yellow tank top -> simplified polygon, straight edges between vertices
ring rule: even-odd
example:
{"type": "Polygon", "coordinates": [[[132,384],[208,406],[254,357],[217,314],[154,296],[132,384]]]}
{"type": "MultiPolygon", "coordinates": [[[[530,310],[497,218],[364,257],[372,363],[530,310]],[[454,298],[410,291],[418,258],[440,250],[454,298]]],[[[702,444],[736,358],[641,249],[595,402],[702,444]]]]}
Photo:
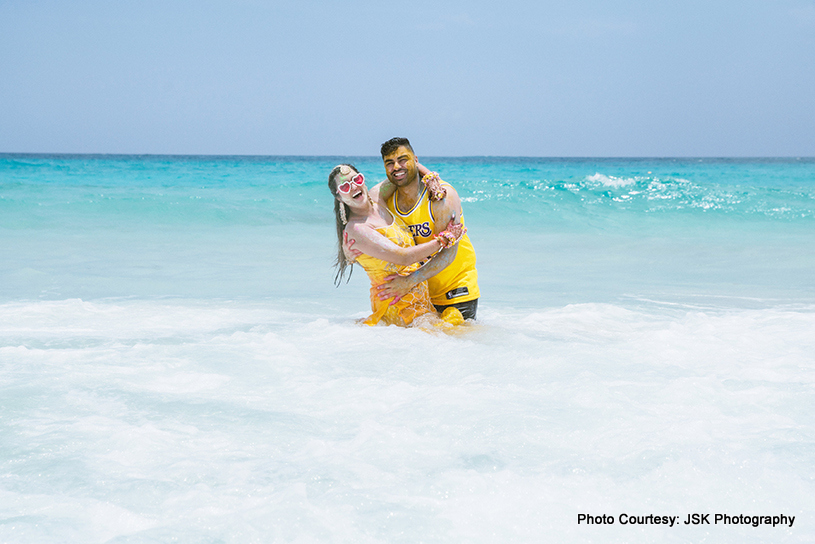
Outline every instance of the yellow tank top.
{"type": "MultiPolygon", "coordinates": [[[[454,260],[449,266],[427,281],[430,297],[433,304],[440,305],[447,305],[479,299],[480,293],[477,282],[476,257],[474,249],[467,234],[459,242],[456,256],[454,260]]],[[[401,218],[406,224],[416,244],[426,242],[432,239],[435,231],[435,223],[427,190],[423,185],[420,196],[415,206],[403,214],[398,207],[398,190],[387,200],[387,207],[395,217],[401,218]]],[[[463,212],[460,221],[464,223],[463,212]]],[[[450,185],[442,181],[445,186],[450,185]]]]}
{"type": "MultiPolygon", "coordinates": [[[[371,281],[370,295],[372,314],[363,322],[368,325],[374,325],[380,322],[403,326],[409,325],[417,317],[426,313],[436,311],[431,304],[426,281],[421,283],[412,289],[394,305],[390,305],[392,299],[381,301],[377,295],[376,286],[380,285],[385,277],[394,274],[408,275],[420,266],[417,264],[402,266],[362,254],[355,260],[367,273],[371,281]]],[[[414,241],[402,220],[394,215],[391,225],[375,229],[400,247],[409,247],[414,245],[414,241]]]]}

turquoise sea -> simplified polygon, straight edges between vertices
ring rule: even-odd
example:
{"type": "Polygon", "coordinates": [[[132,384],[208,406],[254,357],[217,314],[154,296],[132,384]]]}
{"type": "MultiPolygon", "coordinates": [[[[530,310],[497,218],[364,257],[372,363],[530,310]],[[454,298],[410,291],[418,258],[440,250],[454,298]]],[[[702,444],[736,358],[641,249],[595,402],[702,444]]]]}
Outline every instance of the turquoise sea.
{"type": "Polygon", "coordinates": [[[753,159],[419,158],[457,188],[477,256],[481,291],[478,321],[451,335],[391,327],[362,327],[354,321],[369,312],[367,277],[357,269],[348,284],[334,287],[332,265],[336,243],[326,174],[339,162],[353,162],[371,180],[385,177],[377,157],[263,157],[42,155],[0,154],[0,542],[59,542],[811,542],[815,536],[815,158],[753,159]],[[792,527],[712,524],[714,514],[796,517],[792,527]],[[621,523],[619,515],[679,517],[678,526],[621,523]],[[578,514],[614,516],[614,525],[578,525],[578,514]],[[711,525],[683,525],[691,513],[710,513],[711,525]]]}

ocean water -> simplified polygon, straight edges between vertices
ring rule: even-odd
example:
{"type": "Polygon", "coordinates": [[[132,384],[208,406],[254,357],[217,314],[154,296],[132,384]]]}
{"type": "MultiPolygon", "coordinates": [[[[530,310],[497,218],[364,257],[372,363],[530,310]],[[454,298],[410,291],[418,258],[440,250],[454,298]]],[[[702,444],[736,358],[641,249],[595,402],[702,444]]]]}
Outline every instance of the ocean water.
{"type": "Polygon", "coordinates": [[[815,159],[571,159],[422,157],[460,193],[480,275],[479,320],[451,334],[355,324],[369,312],[365,273],[357,269],[348,284],[333,286],[334,227],[326,176],[334,164],[351,160],[372,180],[384,174],[375,157],[207,157],[6,155],[0,155],[0,543],[226,542],[812,542],[815,532],[815,159]],[[795,516],[793,526],[714,525],[714,515],[795,516]],[[621,523],[619,515],[679,517],[675,526],[621,523]],[[613,516],[614,525],[578,523],[578,514],[613,516]],[[710,525],[684,525],[692,513],[710,514],[710,525]]]}

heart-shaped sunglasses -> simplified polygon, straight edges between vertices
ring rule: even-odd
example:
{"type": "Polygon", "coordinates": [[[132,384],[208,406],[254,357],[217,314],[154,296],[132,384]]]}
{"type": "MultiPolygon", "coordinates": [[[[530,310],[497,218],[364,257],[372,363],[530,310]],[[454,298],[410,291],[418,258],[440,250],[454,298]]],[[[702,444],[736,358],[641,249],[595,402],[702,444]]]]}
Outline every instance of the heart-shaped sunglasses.
{"type": "Polygon", "coordinates": [[[362,173],[358,173],[349,180],[339,185],[337,189],[341,193],[346,194],[350,192],[352,183],[355,185],[362,185],[364,182],[364,177],[362,173]]]}

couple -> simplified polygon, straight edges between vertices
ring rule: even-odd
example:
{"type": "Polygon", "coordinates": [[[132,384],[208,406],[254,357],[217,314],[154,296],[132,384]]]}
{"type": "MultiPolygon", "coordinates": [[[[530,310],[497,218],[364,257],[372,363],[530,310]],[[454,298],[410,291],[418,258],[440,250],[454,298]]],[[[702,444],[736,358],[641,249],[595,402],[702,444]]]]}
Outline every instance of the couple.
{"type": "Polygon", "coordinates": [[[380,323],[408,326],[419,316],[440,312],[444,320],[453,323],[475,318],[479,295],[475,252],[464,227],[460,200],[455,190],[419,163],[407,138],[394,138],[382,144],[381,153],[388,180],[368,189],[363,175],[351,164],[336,165],[329,176],[328,185],[335,198],[334,207],[338,239],[337,274],[334,280],[339,283],[354,260],[366,270],[371,281],[371,302],[373,314],[363,322],[369,325],[380,323]]]}

